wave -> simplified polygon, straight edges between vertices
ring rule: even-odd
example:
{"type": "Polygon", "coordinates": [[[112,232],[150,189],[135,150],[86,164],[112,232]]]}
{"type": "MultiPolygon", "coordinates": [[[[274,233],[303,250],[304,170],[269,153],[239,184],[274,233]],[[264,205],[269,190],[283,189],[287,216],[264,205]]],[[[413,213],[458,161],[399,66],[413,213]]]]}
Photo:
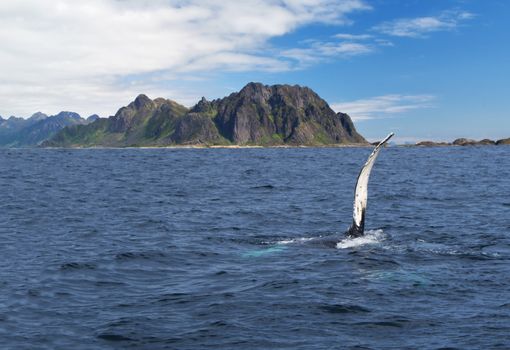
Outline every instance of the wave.
{"type": "Polygon", "coordinates": [[[285,245],[295,243],[301,243],[313,240],[314,239],[316,239],[316,237],[300,237],[302,238],[287,239],[281,240],[276,242],[276,244],[285,245]]]}

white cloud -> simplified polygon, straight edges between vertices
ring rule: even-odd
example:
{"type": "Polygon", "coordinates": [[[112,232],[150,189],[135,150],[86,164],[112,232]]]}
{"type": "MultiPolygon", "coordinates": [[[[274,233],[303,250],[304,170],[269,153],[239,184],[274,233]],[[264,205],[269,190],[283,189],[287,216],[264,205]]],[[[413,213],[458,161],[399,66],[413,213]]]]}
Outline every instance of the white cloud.
{"type": "MultiPolygon", "coordinates": [[[[39,109],[52,114],[62,108],[75,110],[85,114],[96,112],[106,115],[113,113],[118,106],[127,102],[140,92],[159,94],[182,101],[190,96],[172,95],[173,91],[160,82],[143,80],[144,75],[158,73],[168,78],[193,73],[211,72],[217,70],[256,70],[279,71],[291,69],[288,59],[269,46],[269,39],[287,34],[301,26],[313,23],[324,23],[340,25],[350,23],[348,15],[355,11],[369,10],[363,0],[232,0],[90,0],[86,1],[64,0],[6,0],[0,2],[0,75],[3,79],[0,89],[1,115],[17,114],[25,116],[39,109]],[[142,81],[141,85],[134,84],[128,79],[137,75],[142,81]]],[[[324,55],[345,54],[365,49],[345,43],[334,46],[328,45],[320,49],[324,55]]]]}
{"type": "Polygon", "coordinates": [[[391,47],[395,46],[394,43],[388,40],[382,39],[376,38],[378,39],[375,39],[376,44],[380,46],[387,47],[391,47]]]}
{"type": "Polygon", "coordinates": [[[374,49],[371,45],[352,42],[313,42],[310,47],[304,48],[298,48],[286,50],[281,53],[282,57],[297,61],[299,67],[304,67],[321,61],[327,59],[335,58],[339,57],[344,58],[365,54],[372,52],[374,49]]]}
{"type": "Polygon", "coordinates": [[[370,98],[344,102],[335,103],[331,104],[332,109],[338,112],[348,113],[352,118],[352,119],[358,121],[379,118],[387,118],[413,110],[417,109],[430,108],[435,96],[430,95],[410,95],[390,94],[388,95],[378,96],[370,98]]]}
{"type": "Polygon", "coordinates": [[[475,16],[469,12],[461,11],[446,11],[437,16],[397,19],[393,21],[385,22],[373,28],[377,31],[391,36],[420,38],[423,37],[430,33],[440,31],[449,31],[454,29],[461,25],[462,22],[473,18],[475,16]]]}
{"type": "Polygon", "coordinates": [[[341,33],[334,35],[334,37],[339,39],[346,40],[354,41],[367,40],[373,38],[373,36],[368,34],[354,34],[344,33],[341,33]]]}

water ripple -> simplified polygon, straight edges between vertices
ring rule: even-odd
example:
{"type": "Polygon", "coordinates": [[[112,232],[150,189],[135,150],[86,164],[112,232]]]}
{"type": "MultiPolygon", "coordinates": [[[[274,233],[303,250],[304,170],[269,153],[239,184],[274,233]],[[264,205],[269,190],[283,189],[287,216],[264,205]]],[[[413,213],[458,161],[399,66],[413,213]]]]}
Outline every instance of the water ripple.
{"type": "Polygon", "coordinates": [[[366,148],[326,149],[241,149],[17,150],[0,150],[0,235],[2,242],[0,249],[0,334],[2,348],[79,349],[113,348],[156,349],[333,349],[507,349],[510,330],[510,222],[508,194],[510,190],[510,159],[507,147],[423,149],[389,148],[382,152],[371,176],[366,237],[349,239],[343,236],[351,221],[352,192],[358,171],[371,150],[366,148]]]}

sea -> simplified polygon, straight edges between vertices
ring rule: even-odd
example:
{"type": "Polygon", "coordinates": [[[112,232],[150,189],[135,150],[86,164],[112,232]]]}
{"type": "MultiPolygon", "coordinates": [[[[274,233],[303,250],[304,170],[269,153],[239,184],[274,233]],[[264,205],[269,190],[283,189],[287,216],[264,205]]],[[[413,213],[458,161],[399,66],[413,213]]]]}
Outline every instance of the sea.
{"type": "Polygon", "coordinates": [[[370,178],[365,237],[350,240],[343,235],[352,222],[353,189],[359,172],[372,148],[127,149],[0,149],[0,349],[417,349],[510,349],[510,146],[483,146],[479,147],[388,147],[380,153],[370,178]],[[335,248],[317,244],[323,238],[338,240],[335,248]]]}

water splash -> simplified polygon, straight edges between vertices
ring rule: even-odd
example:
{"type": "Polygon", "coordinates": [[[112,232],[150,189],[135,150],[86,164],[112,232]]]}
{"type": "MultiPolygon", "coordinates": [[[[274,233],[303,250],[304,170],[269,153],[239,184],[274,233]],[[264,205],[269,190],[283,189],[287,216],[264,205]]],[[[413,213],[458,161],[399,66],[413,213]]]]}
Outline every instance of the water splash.
{"type": "Polygon", "coordinates": [[[363,236],[355,238],[348,238],[344,239],[337,243],[336,248],[339,249],[344,249],[356,247],[369,244],[374,244],[382,242],[386,238],[382,229],[378,229],[376,230],[370,230],[363,236]]]}

